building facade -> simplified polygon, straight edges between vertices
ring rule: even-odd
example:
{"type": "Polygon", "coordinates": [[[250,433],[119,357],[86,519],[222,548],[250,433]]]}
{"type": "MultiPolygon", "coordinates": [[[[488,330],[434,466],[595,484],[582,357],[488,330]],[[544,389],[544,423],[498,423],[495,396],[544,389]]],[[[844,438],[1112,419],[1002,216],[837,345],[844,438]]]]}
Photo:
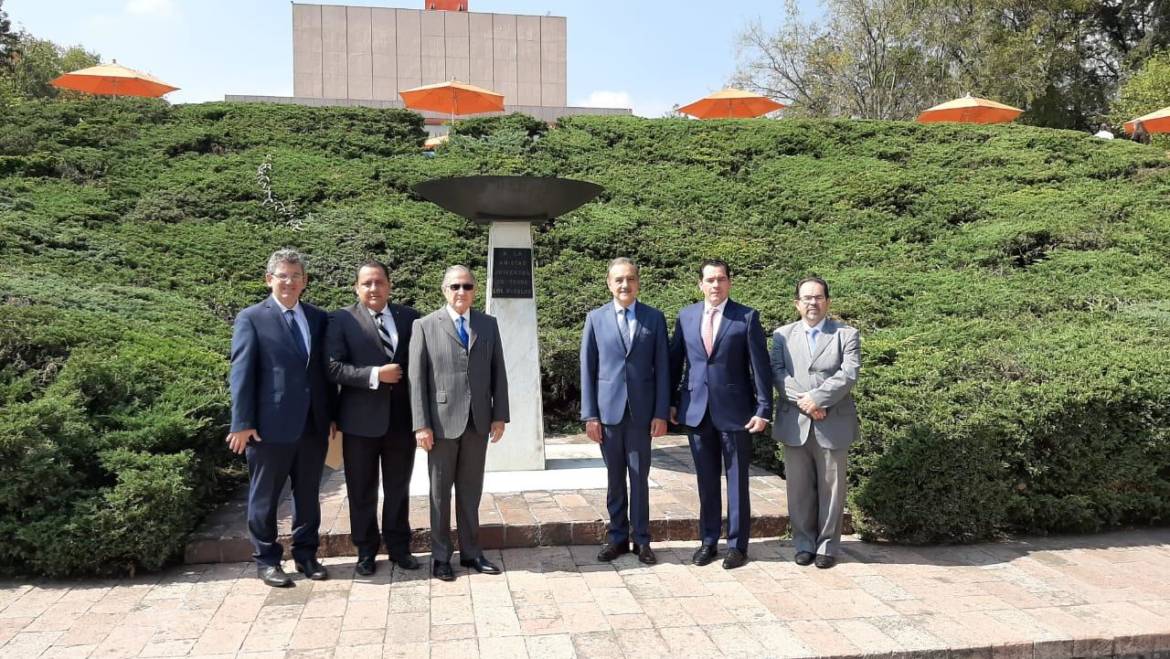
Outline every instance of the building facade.
{"type": "Polygon", "coordinates": [[[555,16],[532,16],[456,11],[308,4],[292,4],[294,96],[303,99],[398,101],[398,91],[454,79],[502,93],[508,106],[567,108],[566,18],[555,16]]]}

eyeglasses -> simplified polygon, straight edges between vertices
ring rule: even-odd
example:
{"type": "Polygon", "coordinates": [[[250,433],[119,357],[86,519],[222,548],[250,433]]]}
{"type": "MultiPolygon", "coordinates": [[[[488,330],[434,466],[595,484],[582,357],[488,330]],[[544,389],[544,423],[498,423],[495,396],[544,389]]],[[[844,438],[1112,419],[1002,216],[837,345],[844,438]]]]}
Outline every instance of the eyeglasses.
{"type": "Polygon", "coordinates": [[[475,284],[471,283],[454,283],[448,285],[448,289],[452,291],[457,291],[461,289],[465,291],[471,291],[475,289],[475,284]]]}
{"type": "Polygon", "coordinates": [[[297,273],[293,274],[281,273],[273,273],[272,277],[283,283],[297,282],[298,283],[304,280],[304,275],[297,273]]]}
{"type": "Polygon", "coordinates": [[[823,301],[827,299],[825,295],[816,295],[814,296],[802,296],[798,298],[801,303],[807,304],[818,303],[823,301]]]}

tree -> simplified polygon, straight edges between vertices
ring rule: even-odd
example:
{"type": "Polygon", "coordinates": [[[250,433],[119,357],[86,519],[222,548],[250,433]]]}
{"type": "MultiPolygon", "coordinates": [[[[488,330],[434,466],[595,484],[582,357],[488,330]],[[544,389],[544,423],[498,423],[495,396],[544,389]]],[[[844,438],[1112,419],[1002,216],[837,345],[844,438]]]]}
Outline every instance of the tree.
{"type": "Polygon", "coordinates": [[[63,92],[52,86],[50,81],[65,72],[100,64],[100,56],[79,46],[63,47],[51,41],[37,38],[22,30],[17,36],[17,46],[7,70],[0,70],[0,105],[11,105],[28,99],[43,98],[54,98],[62,94],[69,96],[75,92],[63,92]]]}
{"type": "Polygon", "coordinates": [[[3,9],[3,0],[0,0],[0,71],[9,70],[10,65],[16,51],[18,43],[17,35],[11,31],[11,22],[7,14],[3,9]]]}
{"type": "Polygon", "coordinates": [[[894,0],[825,0],[824,24],[803,21],[792,0],[788,0],[786,22],[771,35],[758,22],[747,26],[741,34],[741,64],[736,81],[770,95],[794,99],[794,113],[815,116],[857,116],[869,118],[909,119],[924,107],[968,92],[1025,108],[1024,122],[1053,127],[1084,128],[1103,117],[1122,77],[1149,56],[1152,46],[1170,41],[1170,0],[894,0]]]}
{"type": "Polygon", "coordinates": [[[786,0],[786,22],[775,34],[769,34],[758,21],[752,24],[741,34],[740,53],[749,56],[737,74],[737,83],[772,97],[793,99],[792,114],[811,116],[850,116],[875,119],[900,119],[912,116],[939,77],[941,69],[919,45],[912,16],[922,10],[924,3],[919,0],[829,0],[824,24],[802,20],[794,0],[786,0]]]}
{"type": "Polygon", "coordinates": [[[1127,79],[1121,86],[1116,100],[1113,105],[1109,116],[1111,123],[1118,125],[1137,117],[1170,105],[1170,50],[1165,50],[1147,59],[1142,68],[1127,79]]]}

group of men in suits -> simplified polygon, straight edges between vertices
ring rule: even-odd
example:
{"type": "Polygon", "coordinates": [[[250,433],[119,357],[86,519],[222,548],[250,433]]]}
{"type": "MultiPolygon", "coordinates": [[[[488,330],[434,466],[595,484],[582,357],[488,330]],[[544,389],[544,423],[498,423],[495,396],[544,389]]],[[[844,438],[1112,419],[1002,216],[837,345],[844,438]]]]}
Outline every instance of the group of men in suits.
{"type": "MultiPolygon", "coordinates": [[[[309,281],[301,254],[284,248],[269,257],[264,278],[272,295],[236,316],[231,353],[232,422],[227,441],[231,450],[246,454],[249,472],[248,522],[259,578],[273,587],[293,585],[281,566],[283,548],[277,539],[277,509],[285,482],[292,484],[292,553],[295,569],[314,581],[329,578],[317,555],[320,519],[319,488],[329,437],[341,430],[357,576],[374,575],[381,548],[400,569],[420,568],[410,551],[409,486],[417,446],[428,452],[433,577],[453,581],[450,506],[454,488],[461,565],[489,575],[502,572],[484,556],[477,537],[487,444],[500,441],[509,418],[508,386],[499,327],[494,318],[472,309],[477,282],[468,267],[452,265],[444,274],[441,288],[448,304],[423,318],[411,307],[390,303],[391,284],[387,266],[374,260],[360,264],[354,283],[356,303],[330,314],[299,299],[309,281]],[[378,515],[379,481],[384,502],[378,515]]],[[[681,309],[669,340],[664,314],[639,301],[639,267],[628,258],[615,258],[609,265],[606,281],[613,300],[587,314],[580,350],[581,412],[589,439],[599,444],[608,475],[607,504],[610,523],[598,560],[610,561],[632,550],[642,563],[655,564],[649,525],[650,438],[665,435],[668,420],[685,427],[694,459],[700,503],[700,543],[692,562],[703,566],[716,559],[723,526],[720,479],[726,474],[728,496],[726,570],[746,563],[751,523],[749,478],[753,434],[763,432],[773,415],[773,385],[780,395],[771,436],[783,446],[796,563],[826,568],[835,564],[841,532],[847,450],[859,433],[851,392],[861,363],[858,331],[829,319],[829,286],[817,276],[799,281],[794,302],[801,319],[775,330],[769,356],[758,312],[729,298],[733,277],[728,263],[711,259],[700,264],[698,285],[704,300],[681,309]]]]}
{"type": "Polygon", "coordinates": [[[301,254],[284,248],[270,256],[264,278],[273,295],[238,314],[233,332],[230,377],[233,419],[227,440],[230,450],[246,454],[249,471],[248,524],[259,578],[274,588],[293,585],[281,566],[283,548],[277,540],[277,509],[285,482],[291,483],[293,510],[292,554],[296,570],[313,580],[328,579],[328,571],[317,559],[320,518],[319,487],[329,439],[335,430],[341,430],[352,539],[358,553],[355,575],[374,575],[378,551],[384,548],[391,562],[402,569],[417,570],[420,564],[410,551],[409,488],[416,446],[428,451],[431,509],[432,576],[453,581],[450,517],[450,491],[455,490],[461,564],[486,574],[500,574],[500,569],[484,557],[478,542],[478,515],[487,445],[500,440],[509,417],[506,371],[496,319],[471,309],[477,287],[473,274],[464,266],[448,267],[441,287],[448,304],[424,318],[410,307],[389,303],[391,285],[387,266],[374,260],[359,265],[354,286],[357,302],[332,314],[299,300],[308,280],[301,254]],[[379,530],[378,483],[382,484],[381,530],[379,530]]]}
{"type": "Polygon", "coordinates": [[[858,418],[851,394],[860,366],[860,339],[856,329],[829,319],[829,284],[817,276],[797,282],[794,303],[800,319],[775,330],[770,355],[757,311],[731,300],[732,272],[726,261],[708,260],[700,264],[698,286],[704,300],[681,309],[669,340],[663,313],[637,300],[640,288],[639,267],[628,258],[615,258],[609,265],[606,282],[614,299],[587,314],[580,350],[581,415],[588,438],[599,444],[608,475],[607,504],[609,519],[606,541],[596,558],[608,562],[632,550],[643,564],[657,562],[650,544],[648,475],[651,461],[651,438],[665,434],[668,420],[685,428],[694,460],[700,503],[699,534],[702,542],[691,559],[695,565],[707,565],[717,557],[722,525],[721,478],[726,474],[728,499],[725,570],[746,564],[751,523],[749,478],[753,434],[763,432],[773,415],[773,386],[780,395],[771,437],[783,445],[790,521],[798,564],[830,569],[838,558],[845,490],[848,447],[858,436],[858,418]]]}

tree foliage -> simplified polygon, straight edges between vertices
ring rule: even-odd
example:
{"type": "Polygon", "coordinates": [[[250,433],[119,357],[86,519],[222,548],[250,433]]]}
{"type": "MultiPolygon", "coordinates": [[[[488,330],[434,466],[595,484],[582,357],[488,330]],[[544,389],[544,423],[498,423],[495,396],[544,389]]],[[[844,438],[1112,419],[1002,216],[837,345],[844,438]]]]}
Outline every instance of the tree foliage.
{"type": "Polygon", "coordinates": [[[11,105],[35,99],[64,97],[76,99],[81,93],[55,88],[49,82],[66,72],[100,64],[100,55],[86,50],[81,46],[63,47],[51,41],[37,38],[24,30],[15,35],[14,45],[8,58],[8,65],[0,68],[0,105],[11,105]]]}
{"type": "Polygon", "coordinates": [[[1123,83],[1120,89],[1110,117],[1112,123],[1119,126],[1139,116],[1170,106],[1170,50],[1165,50],[1147,59],[1143,66],[1123,83]]]}
{"type": "Polygon", "coordinates": [[[878,119],[909,119],[926,107],[968,93],[991,98],[1026,109],[1023,122],[1052,127],[1086,128],[1106,113],[1120,79],[1170,38],[1170,3],[1166,0],[1052,0],[1041,3],[1008,0],[826,0],[823,21],[804,20],[791,0],[781,27],[770,32],[758,22],[746,26],[741,35],[741,61],[737,82],[775,97],[794,99],[793,113],[808,116],[844,116],[878,119]]]}

